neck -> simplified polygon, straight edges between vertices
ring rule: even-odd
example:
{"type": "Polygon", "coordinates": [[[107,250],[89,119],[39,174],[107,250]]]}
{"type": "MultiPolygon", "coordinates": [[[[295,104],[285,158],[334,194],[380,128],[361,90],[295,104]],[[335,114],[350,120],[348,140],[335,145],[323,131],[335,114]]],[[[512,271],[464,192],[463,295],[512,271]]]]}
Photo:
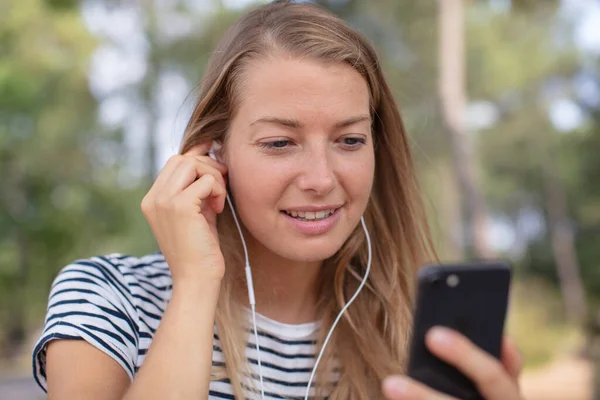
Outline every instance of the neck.
{"type": "MultiPolygon", "coordinates": [[[[315,321],[317,317],[316,305],[317,301],[317,285],[322,265],[322,261],[311,262],[293,261],[283,258],[254,243],[248,243],[248,248],[253,280],[257,312],[267,317],[280,322],[292,324],[297,324],[315,321]]],[[[247,295],[246,289],[243,293],[247,295]]],[[[244,301],[247,302],[247,296],[244,301]]]]}

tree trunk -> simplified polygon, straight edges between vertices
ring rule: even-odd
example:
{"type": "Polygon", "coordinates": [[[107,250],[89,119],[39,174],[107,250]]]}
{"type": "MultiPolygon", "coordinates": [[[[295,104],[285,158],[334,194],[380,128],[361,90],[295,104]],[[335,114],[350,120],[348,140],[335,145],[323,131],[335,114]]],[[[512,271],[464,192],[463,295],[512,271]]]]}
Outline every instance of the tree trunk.
{"type": "Polygon", "coordinates": [[[464,236],[462,220],[461,203],[460,205],[461,197],[454,176],[453,171],[443,166],[444,171],[440,171],[440,175],[443,182],[441,182],[441,193],[436,193],[442,200],[440,205],[443,233],[442,255],[445,260],[458,262],[464,259],[465,255],[463,246],[464,240],[464,236]]]}
{"type": "Polygon", "coordinates": [[[439,91],[445,128],[451,147],[452,164],[461,196],[462,231],[465,237],[465,245],[474,252],[474,256],[481,258],[490,258],[491,254],[486,238],[487,228],[487,208],[483,197],[476,183],[476,171],[475,159],[472,153],[471,139],[468,134],[465,117],[466,113],[466,101],[464,11],[464,5],[463,0],[440,0],[440,42],[439,46],[440,54],[440,74],[439,91]]]}
{"type": "Polygon", "coordinates": [[[575,244],[574,233],[570,221],[565,190],[555,170],[552,157],[548,154],[542,159],[542,172],[546,205],[549,223],[549,233],[564,303],[565,311],[570,320],[577,323],[583,323],[587,315],[587,307],[584,290],[581,278],[575,244]]]}

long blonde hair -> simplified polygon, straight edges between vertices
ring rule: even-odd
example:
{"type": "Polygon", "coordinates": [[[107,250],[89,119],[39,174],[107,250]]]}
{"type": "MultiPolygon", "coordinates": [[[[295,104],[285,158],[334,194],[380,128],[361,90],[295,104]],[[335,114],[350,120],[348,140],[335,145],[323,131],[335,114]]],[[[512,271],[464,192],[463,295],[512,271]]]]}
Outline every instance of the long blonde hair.
{"type": "MultiPolygon", "coordinates": [[[[199,98],[186,130],[181,149],[182,153],[207,140],[218,140],[226,146],[229,125],[239,101],[240,80],[250,60],[280,54],[323,61],[345,63],[353,67],[364,77],[369,87],[375,147],[375,177],[371,196],[364,215],[373,243],[372,269],[366,287],[345,314],[326,349],[317,373],[317,383],[325,383],[332,376],[336,363],[339,368],[339,380],[329,395],[330,399],[367,399],[382,398],[380,383],[388,374],[403,372],[412,318],[414,275],[419,265],[435,258],[408,141],[398,109],[383,75],[374,49],[362,35],[335,16],[317,6],[286,1],[276,1],[252,10],[243,16],[227,32],[212,55],[200,87],[199,98]]],[[[226,365],[224,373],[231,382],[236,398],[244,398],[243,386],[248,385],[242,372],[248,370],[245,354],[247,335],[244,329],[242,310],[234,295],[243,280],[241,246],[230,211],[228,207],[218,220],[220,242],[227,266],[216,314],[216,321],[226,365]]],[[[320,284],[319,316],[324,328],[316,342],[319,350],[333,320],[360,283],[365,271],[367,257],[364,233],[359,225],[336,255],[324,262],[320,284]]],[[[320,384],[316,390],[319,397],[325,395],[325,386],[320,384]]],[[[223,377],[216,369],[213,378],[223,377]]]]}

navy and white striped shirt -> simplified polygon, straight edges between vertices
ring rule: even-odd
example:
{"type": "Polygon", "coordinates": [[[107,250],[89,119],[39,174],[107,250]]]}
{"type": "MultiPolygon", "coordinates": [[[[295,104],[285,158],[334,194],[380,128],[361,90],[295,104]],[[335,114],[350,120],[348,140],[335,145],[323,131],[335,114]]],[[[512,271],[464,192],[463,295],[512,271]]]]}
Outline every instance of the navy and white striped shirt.
{"type": "MultiPolygon", "coordinates": [[[[44,330],[33,351],[33,374],[39,386],[46,392],[45,350],[48,342],[55,339],[70,338],[83,339],[112,358],[133,378],[143,362],[171,295],[172,282],[170,271],[161,253],[138,258],[116,254],[76,261],[61,270],[51,288],[44,330]]],[[[257,325],[266,398],[303,398],[315,358],[315,337],[319,323],[293,325],[276,322],[257,313],[257,325]]],[[[229,380],[211,381],[209,399],[234,399],[229,380]]],[[[254,334],[250,335],[246,352],[253,374],[258,375],[254,334]]],[[[224,366],[224,360],[216,328],[213,343],[213,366],[224,366]]]]}

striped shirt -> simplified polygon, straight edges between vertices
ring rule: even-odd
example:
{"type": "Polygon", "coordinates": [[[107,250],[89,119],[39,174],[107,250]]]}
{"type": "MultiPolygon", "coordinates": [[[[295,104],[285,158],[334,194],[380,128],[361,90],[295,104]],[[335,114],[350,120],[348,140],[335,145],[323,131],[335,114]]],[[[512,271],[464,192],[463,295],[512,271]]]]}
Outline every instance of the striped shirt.
{"type": "MultiPolygon", "coordinates": [[[[115,360],[126,372],[132,381],[142,364],[172,293],[172,283],[170,271],[162,254],[158,253],[138,258],[116,254],[77,261],[63,268],[54,281],[51,288],[44,330],[33,351],[33,375],[40,387],[46,392],[46,345],[53,339],[83,339],[115,360]]],[[[284,324],[257,314],[257,325],[265,393],[265,398],[303,398],[315,358],[315,339],[318,326],[316,322],[296,325],[284,324]]],[[[231,385],[227,379],[210,382],[209,399],[233,399],[231,385]]],[[[254,334],[250,334],[246,351],[252,373],[257,379],[258,371],[254,334]]],[[[216,327],[213,342],[213,366],[224,366],[224,359],[216,327]]],[[[256,395],[246,394],[252,398],[260,398],[256,395]]]]}

